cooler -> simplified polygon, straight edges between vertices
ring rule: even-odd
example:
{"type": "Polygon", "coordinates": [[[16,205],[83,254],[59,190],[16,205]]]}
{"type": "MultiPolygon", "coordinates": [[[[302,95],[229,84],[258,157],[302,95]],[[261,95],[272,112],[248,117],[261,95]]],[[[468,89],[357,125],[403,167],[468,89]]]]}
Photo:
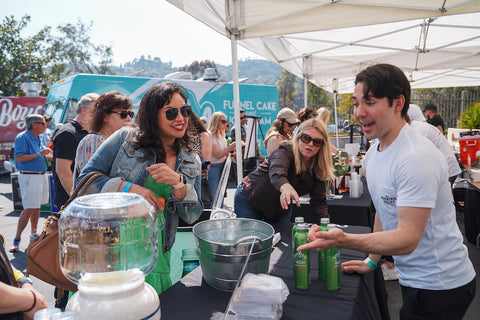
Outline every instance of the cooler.
{"type": "Polygon", "coordinates": [[[468,158],[470,158],[470,163],[474,163],[476,160],[476,152],[480,150],[480,131],[469,131],[467,132],[462,132],[459,139],[460,153],[460,159],[463,164],[469,164],[468,158]]]}

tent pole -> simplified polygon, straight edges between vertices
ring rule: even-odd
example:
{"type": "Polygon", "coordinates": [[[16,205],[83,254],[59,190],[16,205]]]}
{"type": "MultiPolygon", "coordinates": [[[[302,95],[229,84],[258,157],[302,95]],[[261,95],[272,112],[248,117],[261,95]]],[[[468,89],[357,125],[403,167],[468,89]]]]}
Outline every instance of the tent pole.
{"type": "Polygon", "coordinates": [[[307,103],[308,95],[307,89],[308,83],[308,81],[306,77],[304,75],[304,107],[307,108],[308,106],[308,101],[307,103]]]}
{"type": "Polygon", "coordinates": [[[239,102],[239,90],[238,69],[237,50],[236,35],[232,32],[230,37],[231,39],[232,68],[233,90],[233,101],[234,111],[235,125],[236,147],[237,176],[237,186],[243,178],[242,152],[241,143],[241,127],[239,102]],[[240,137],[240,139],[237,138],[240,137]]]}
{"type": "Polygon", "coordinates": [[[335,79],[332,79],[332,87],[334,95],[333,94],[334,100],[334,110],[335,122],[336,142],[336,148],[339,149],[339,145],[338,126],[337,107],[337,98],[339,86],[339,83],[337,78],[333,78],[335,79]]]}

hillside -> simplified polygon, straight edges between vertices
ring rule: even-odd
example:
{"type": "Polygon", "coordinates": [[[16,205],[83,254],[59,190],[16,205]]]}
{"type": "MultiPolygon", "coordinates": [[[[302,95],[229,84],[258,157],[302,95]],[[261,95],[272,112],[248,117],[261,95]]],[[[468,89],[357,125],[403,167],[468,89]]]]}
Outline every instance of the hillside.
{"type": "MultiPolygon", "coordinates": [[[[141,56],[140,58],[136,58],[132,61],[116,67],[112,67],[112,73],[119,75],[131,75],[135,74],[144,77],[157,77],[161,78],[170,73],[178,71],[191,71],[194,79],[199,78],[203,76],[203,71],[207,68],[216,68],[217,72],[222,79],[227,82],[232,81],[232,66],[226,66],[217,64],[213,61],[193,61],[190,65],[180,66],[172,66],[172,62],[162,62],[159,57],[141,56]]],[[[282,71],[281,67],[267,60],[248,59],[239,61],[239,78],[249,78],[244,83],[270,85],[275,85],[282,71]]]]}

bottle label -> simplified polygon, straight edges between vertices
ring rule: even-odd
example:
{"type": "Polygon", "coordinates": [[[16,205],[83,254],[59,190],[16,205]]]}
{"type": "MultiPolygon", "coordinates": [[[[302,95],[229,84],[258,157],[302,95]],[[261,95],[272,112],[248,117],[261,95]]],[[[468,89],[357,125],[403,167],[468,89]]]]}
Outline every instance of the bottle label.
{"type": "Polygon", "coordinates": [[[307,265],[308,261],[306,254],[305,254],[302,252],[297,252],[294,257],[294,263],[295,269],[307,269],[307,265]]]}

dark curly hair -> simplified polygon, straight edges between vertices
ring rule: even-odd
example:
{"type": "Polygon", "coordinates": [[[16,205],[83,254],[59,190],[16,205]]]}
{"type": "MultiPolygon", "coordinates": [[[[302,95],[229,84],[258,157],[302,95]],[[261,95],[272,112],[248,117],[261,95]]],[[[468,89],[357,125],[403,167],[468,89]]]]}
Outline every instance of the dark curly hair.
{"type": "MultiPolygon", "coordinates": [[[[166,154],[165,149],[160,138],[160,133],[157,114],[160,109],[170,102],[173,95],[177,92],[186,102],[188,98],[188,93],[184,88],[176,84],[169,82],[165,82],[154,86],[142,97],[136,119],[136,122],[138,126],[138,134],[135,140],[135,149],[143,148],[152,149],[156,156],[158,163],[166,161],[166,154]]],[[[181,138],[175,139],[174,148],[177,153],[180,149],[180,146],[183,146],[189,150],[192,150],[189,146],[190,140],[187,133],[181,138]]]]}

